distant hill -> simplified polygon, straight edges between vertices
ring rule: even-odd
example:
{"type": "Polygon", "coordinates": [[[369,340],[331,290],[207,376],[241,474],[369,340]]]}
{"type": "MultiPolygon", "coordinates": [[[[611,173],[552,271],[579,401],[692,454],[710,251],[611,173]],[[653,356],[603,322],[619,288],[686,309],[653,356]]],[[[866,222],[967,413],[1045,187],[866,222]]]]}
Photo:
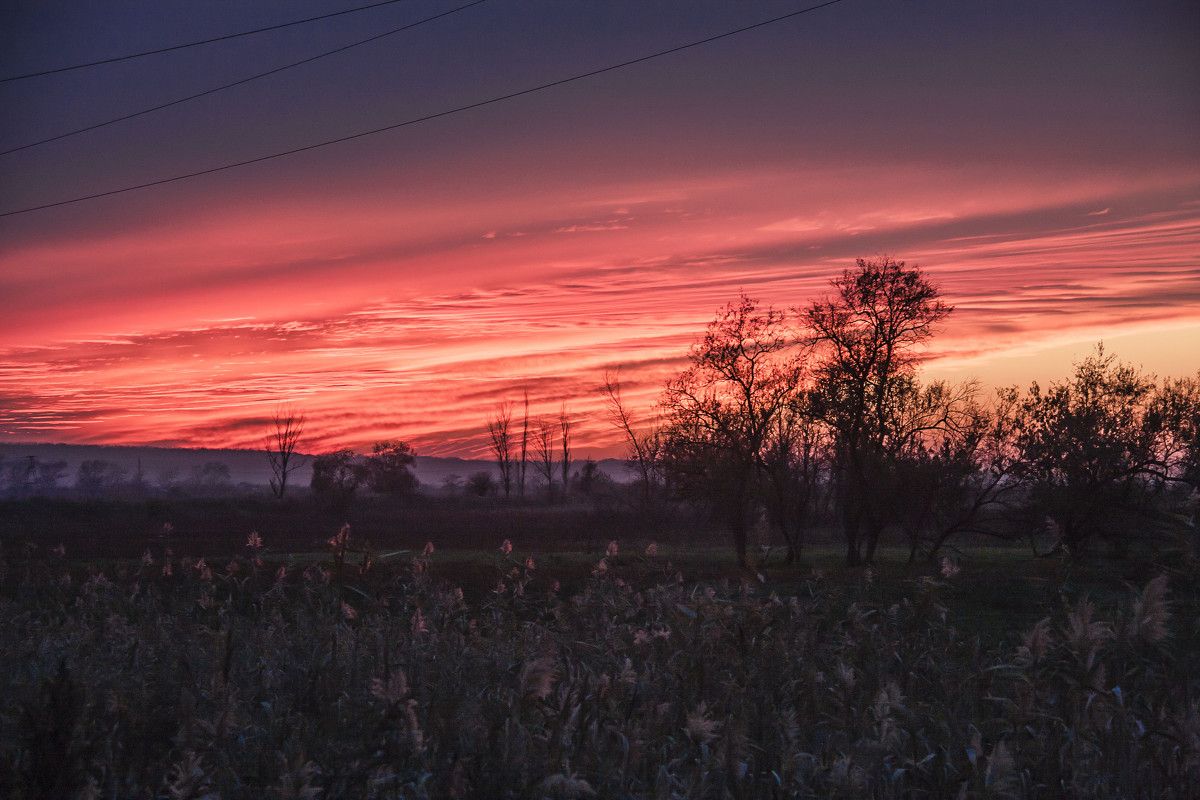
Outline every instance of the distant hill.
{"type": "MultiPolygon", "coordinates": [[[[146,482],[152,485],[187,480],[207,464],[215,462],[229,467],[231,483],[268,486],[271,475],[265,452],[250,450],[188,449],[144,447],[50,444],[6,444],[0,444],[0,465],[33,457],[40,462],[64,461],[68,465],[61,485],[73,485],[80,463],[90,460],[103,460],[123,468],[131,479],[140,470],[146,482]]],[[[290,479],[306,486],[312,473],[306,468],[293,474],[290,479]]]]}
{"type": "MultiPolygon", "coordinates": [[[[90,460],[103,460],[123,468],[131,479],[140,470],[147,484],[154,485],[185,481],[211,463],[219,463],[229,468],[231,483],[267,487],[272,475],[264,450],[196,449],[86,445],[3,443],[0,447],[0,466],[32,457],[41,462],[63,461],[67,464],[65,476],[59,485],[72,486],[80,463],[90,460]]],[[[450,475],[457,475],[464,481],[475,472],[496,470],[495,462],[448,457],[417,456],[415,472],[423,487],[436,490],[450,475]]],[[[632,477],[624,462],[616,458],[598,461],[600,469],[618,482],[628,482],[632,477]]],[[[305,456],[303,466],[291,475],[288,485],[307,486],[311,480],[310,458],[305,456]]]]}

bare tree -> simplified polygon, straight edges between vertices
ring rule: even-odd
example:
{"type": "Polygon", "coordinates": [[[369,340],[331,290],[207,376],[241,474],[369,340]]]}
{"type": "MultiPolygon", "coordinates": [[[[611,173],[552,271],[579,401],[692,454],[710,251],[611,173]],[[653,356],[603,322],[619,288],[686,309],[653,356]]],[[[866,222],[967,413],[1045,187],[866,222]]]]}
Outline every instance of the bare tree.
{"type": "Polygon", "coordinates": [[[560,432],[561,458],[560,466],[564,501],[568,492],[571,460],[571,437],[572,421],[564,403],[560,408],[558,419],[560,432]]]}
{"type": "Polygon", "coordinates": [[[492,451],[496,458],[505,499],[511,496],[513,478],[512,445],[510,432],[512,413],[512,403],[506,402],[500,404],[494,416],[488,419],[487,423],[492,451]]]}
{"type": "Polygon", "coordinates": [[[548,502],[553,500],[554,488],[555,425],[551,419],[539,418],[535,422],[533,442],[535,457],[534,466],[538,476],[545,482],[548,502]]]}
{"type": "Polygon", "coordinates": [[[518,481],[518,493],[520,498],[523,499],[525,495],[526,477],[526,470],[528,459],[529,431],[529,404],[528,391],[524,392],[524,408],[518,481]]]}
{"type": "Polygon", "coordinates": [[[296,451],[305,425],[305,413],[289,405],[280,405],[275,408],[272,426],[265,438],[265,448],[273,475],[269,482],[275,497],[282,498],[285,492],[289,476],[302,466],[302,460],[296,451]]]}
{"type": "Polygon", "coordinates": [[[638,470],[645,505],[649,510],[654,489],[658,481],[659,458],[661,447],[661,434],[657,425],[652,425],[649,431],[640,432],[636,429],[632,414],[622,399],[619,373],[606,373],[603,391],[607,408],[611,421],[625,434],[627,450],[627,461],[638,470]]]}

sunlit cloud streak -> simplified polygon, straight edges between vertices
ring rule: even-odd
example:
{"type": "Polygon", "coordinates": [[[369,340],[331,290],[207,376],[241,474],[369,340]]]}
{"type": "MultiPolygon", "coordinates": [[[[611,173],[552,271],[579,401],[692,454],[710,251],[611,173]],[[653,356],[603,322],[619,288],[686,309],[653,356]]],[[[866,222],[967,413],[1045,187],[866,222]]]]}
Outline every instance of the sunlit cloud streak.
{"type": "MultiPolygon", "coordinates": [[[[517,219],[522,237],[479,231],[476,240],[502,249],[472,255],[475,245],[421,246],[421,264],[453,264],[478,256],[496,269],[519,264],[508,281],[491,280],[492,288],[419,291],[438,282],[412,278],[407,246],[341,258],[353,280],[373,283],[331,303],[312,305],[334,277],[313,266],[319,257],[288,264],[288,248],[234,269],[219,259],[196,266],[195,285],[253,287],[290,268],[289,314],[229,314],[239,303],[199,302],[186,325],[138,327],[126,334],[69,338],[0,350],[0,434],[9,439],[217,447],[259,447],[270,412],[281,401],[305,408],[310,422],[306,449],[364,448],[377,439],[403,437],[427,455],[487,455],[485,421],[500,403],[530,401],[531,415],[554,414],[564,404],[577,416],[577,447],[600,456],[619,453],[620,437],[606,419],[599,388],[606,374],[619,369],[627,402],[648,415],[664,382],[682,367],[688,347],[719,307],[743,293],[779,307],[802,308],[858,256],[871,257],[884,252],[924,266],[956,310],[927,353],[927,369],[984,375],[990,360],[1057,343],[1087,341],[1174,326],[1200,328],[1200,208],[1184,200],[1143,213],[1136,190],[1123,196],[1110,186],[1098,216],[1089,190],[1060,186],[1032,210],[1004,192],[966,202],[953,192],[891,204],[852,205],[778,218],[778,206],[726,216],[703,211],[723,192],[770,185],[770,178],[740,176],[642,210],[631,194],[608,209],[582,207],[553,219],[517,219]],[[558,243],[592,239],[578,251],[558,243]]],[[[101,263],[146,256],[131,244],[90,255],[101,263]]],[[[1200,359],[1193,346],[1179,348],[1175,374],[1194,370],[1200,359]]]]}

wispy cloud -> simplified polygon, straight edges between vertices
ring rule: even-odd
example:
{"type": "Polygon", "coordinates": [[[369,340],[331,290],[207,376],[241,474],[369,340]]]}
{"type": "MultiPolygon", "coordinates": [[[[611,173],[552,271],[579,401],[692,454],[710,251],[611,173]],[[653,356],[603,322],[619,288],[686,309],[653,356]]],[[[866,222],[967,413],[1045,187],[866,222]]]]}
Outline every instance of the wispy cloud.
{"type": "Polygon", "coordinates": [[[435,209],[399,231],[394,215],[353,205],[324,218],[311,209],[242,227],[218,218],[189,231],[53,243],[11,250],[0,260],[6,315],[0,326],[11,346],[0,348],[0,436],[16,439],[254,447],[261,443],[262,421],[280,399],[304,405],[310,421],[309,449],[365,445],[378,438],[404,437],[426,454],[485,454],[485,419],[498,403],[529,393],[534,414],[553,413],[564,402],[579,416],[580,446],[617,452],[620,436],[606,421],[598,388],[606,371],[620,366],[629,401],[647,411],[715,310],[742,292],[778,307],[803,307],[858,256],[892,255],[925,267],[956,310],[928,353],[931,369],[941,362],[965,371],[1006,355],[1075,339],[1200,322],[1200,224],[1193,177],[1150,177],[1140,184],[1105,175],[1036,183],[1028,174],[980,185],[974,175],[896,167],[734,173],[664,185],[607,187],[592,199],[486,211],[467,223],[435,209]],[[871,198],[860,197],[863,185],[878,187],[871,198]]]}

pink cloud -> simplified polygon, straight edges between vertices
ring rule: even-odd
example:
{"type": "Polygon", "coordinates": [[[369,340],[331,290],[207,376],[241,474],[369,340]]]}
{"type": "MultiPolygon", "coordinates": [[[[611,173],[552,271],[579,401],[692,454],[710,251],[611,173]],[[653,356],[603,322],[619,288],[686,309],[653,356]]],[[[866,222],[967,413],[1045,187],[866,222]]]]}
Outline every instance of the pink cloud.
{"type": "Polygon", "coordinates": [[[309,411],[312,447],[363,446],[378,437],[410,438],[424,453],[485,453],[484,420],[497,403],[529,391],[536,413],[551,413],[564,401],[580,416],[579,437],[600,452],[619,451],[619,435],[606,421],[597,388],[605,372],[621,365],[628,400],[648,413],[664,381],[680,368],[688,346],[720,306],[742,292],[781,307],[805,305],[858,256],[890,254],[925,267],[957,310],[929,351],[929,365],[985,366],[1004,354],[1095,335],[1113,336],[1200,320],[1200,216],[1191,200],[1200,177],[1183,172],[1137,176],[1086,170],[1051,175],[1015,168],[1004,175],[918,165],[865,164],[733,171],[683,180],[554,187],[511,203],[482,197],[465,206],[351,202],[329,208],[289,201],[247,218],[244,208],[213,211],[179,230],[157,226],[13,246],[0,254],[6,313],[0,323],[0,435],[9,438],[251,447],[260,444],[255,424],[283,397],[309,411]],[[592,230],[604,236],[562,236],[592,230]]]}

